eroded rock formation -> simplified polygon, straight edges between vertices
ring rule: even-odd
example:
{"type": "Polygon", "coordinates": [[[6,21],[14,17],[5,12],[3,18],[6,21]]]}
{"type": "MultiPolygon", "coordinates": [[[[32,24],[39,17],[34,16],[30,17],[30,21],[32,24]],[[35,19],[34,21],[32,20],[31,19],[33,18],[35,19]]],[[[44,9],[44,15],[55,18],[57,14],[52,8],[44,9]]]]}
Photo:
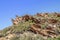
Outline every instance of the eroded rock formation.
{"type": "MultiPolygon", "coordinates": [[[[30,15],[25,15],[25,16],[19,17],[19,16],[16,16],[16,18],[15,19],[12,19],[13,25],[17,25],[19,22],[24,21],[26,22],[26,21],[32,20],[32,22],[34,22],[35,24],[33,24],[31,25],[30,30],[33,31],[34,33],[37,33],[44,36],[51,37],[53,38],[53,37],[56,37],[58,35],[55,31],[57,29],[57,26],[55,26],[54,27],[50,25],[50,26],[49,25],[45,27],[43,30],[41,24],[47,23],[47,24],[55,24],[59,22],[57,19],[51,17],[49,17],[49,14],[48,13],[45,13],[45,14],[39,14],[38,12],[36,15],[37,15],[37,17],[39,17],[40,19],[34,18],[33,16],[30,16],[30,15]],[[49,18],[47,19],[48,16],[49,18]],[[43,17],[41,18],[41,17],[43,17]],[[42,18],[44,18],[42,19],[42,18]]],[[[60,17],[60,14],[52,14],[58,17],[60,17]]]]}

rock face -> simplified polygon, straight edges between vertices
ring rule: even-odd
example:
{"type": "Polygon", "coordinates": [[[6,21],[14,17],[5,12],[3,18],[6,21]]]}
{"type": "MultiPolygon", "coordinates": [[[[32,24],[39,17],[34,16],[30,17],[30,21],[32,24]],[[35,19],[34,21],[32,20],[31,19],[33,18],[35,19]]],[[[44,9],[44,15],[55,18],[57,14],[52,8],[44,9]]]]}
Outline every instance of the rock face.
{"type": "MultiPolygon", "coordinates": [[[[44,38],[46,37],[46,38],[49,38],[50,37],[50,38],[57,38],[57,36],[59,36],[60,35],[60,26],[59,25],[60,25],[60,19],[59,18],[60,18],[60,14],[57,13],[54,13],[54,14],[43,13],[43,14],[42,13],[40,14],[40,13],[37,13],[37,14],[32,16],[31,15],[25,15],[25,16],[20,17],[16,15],[16,18],[15,19],[12,19],[13,26],[10,28],[8,29],[8,28],[4,30],[4,32],[2,31],[2,32],[0,32],[0,33],[5,33],[5,36],[0,35],[0,38],[1,40],[5,40],[6,39],[6,40],[9,40],[15,36],[16,37],[16,36],[20,38],[21,35],[24,35],[24,34],[28,36],[29,33],[33,33],[35,37],[35,35],[39,34],[41,36],[44,38]],[[27,33],[24,32],[27,32],[27,33]],[[27,34],[28,33],[28,34],[27,34]]],[[[47,40],[47,39],[46,39],[47,40]]]]}

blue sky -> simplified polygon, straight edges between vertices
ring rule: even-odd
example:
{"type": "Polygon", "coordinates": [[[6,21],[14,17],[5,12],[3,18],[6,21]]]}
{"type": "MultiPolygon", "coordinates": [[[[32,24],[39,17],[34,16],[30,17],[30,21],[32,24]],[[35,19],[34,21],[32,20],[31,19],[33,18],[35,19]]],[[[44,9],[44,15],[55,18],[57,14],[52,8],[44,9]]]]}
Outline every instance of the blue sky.
{"type": "Polygon", "coordinates": [[[60,12],[60,0],[0,0],[0,30],[11,25],[12,25],[11,18],[15,18],[15,15],[17,15],[21,16],[27,14],[31,14],[32,15],[37,13],[38,12],[60,12]]]}

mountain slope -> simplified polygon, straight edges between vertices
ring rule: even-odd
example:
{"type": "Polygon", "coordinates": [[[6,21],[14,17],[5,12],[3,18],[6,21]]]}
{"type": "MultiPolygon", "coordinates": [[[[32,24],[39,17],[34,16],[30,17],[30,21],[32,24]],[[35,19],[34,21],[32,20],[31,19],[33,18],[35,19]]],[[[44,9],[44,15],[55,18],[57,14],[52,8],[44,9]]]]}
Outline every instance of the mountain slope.
{"type": "Polygon", "coordinates": [[[40,14],[42,13],[37,13],[37,14],[32,16],[30,15],[25,15],[21,17],[16,15],[16,17],[17,18],[13,19],[12,20],[13,25],[4,29],[0,31],[0,40],[60,40],[60,14],[59,13],[55,13],[51,14],[53,13],[49,14],[48,13],[44,13],[40,14]]]}

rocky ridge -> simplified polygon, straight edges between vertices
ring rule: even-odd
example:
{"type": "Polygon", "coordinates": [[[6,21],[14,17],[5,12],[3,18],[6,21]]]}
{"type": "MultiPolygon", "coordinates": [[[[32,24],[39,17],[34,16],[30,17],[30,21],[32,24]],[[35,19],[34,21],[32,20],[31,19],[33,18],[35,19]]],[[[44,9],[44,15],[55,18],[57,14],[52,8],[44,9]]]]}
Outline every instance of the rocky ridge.
{"type": "MultiPolygon", "coordinates": [[[[25,15],[21,17],[16,15],[16,18],[15,19],[12,19],[12,23],[13,23],[13,25],[5,29],[4,29],[0,32],[0,38],[1,40],[12,40],[13,37],[15,37],[18,38],[18,40],[23,40],[24,39],[24,36],[28,37],[29,36],[29,38],[30,38],[30,35],[32,39],[29,39],[29,40],[37,40],[37,39],[35,39],[35,38],[37,35],[40,37],[38,38],[39,40],[48,40],[48,38],[55,39],[56,38],[57,39],[58,37],[60,37],[60,14],[58,13],[49,14],[49,13],[37,13],[37,14],[32,16],[31,15],[25,15]],[[20,37],[22,37],[22,39],[20,37]],[[33,35],[33,37],[32,36],[33,35]],[[34,37],[34,39],[33,38],[34,37]]],[[[28,40],[28,38],[26,40],[28,40]]],[[[13,39],[13,40],[15,40],[13,39]]],[[[17,40],[17,39],[16,39],[17,40]]]]}

